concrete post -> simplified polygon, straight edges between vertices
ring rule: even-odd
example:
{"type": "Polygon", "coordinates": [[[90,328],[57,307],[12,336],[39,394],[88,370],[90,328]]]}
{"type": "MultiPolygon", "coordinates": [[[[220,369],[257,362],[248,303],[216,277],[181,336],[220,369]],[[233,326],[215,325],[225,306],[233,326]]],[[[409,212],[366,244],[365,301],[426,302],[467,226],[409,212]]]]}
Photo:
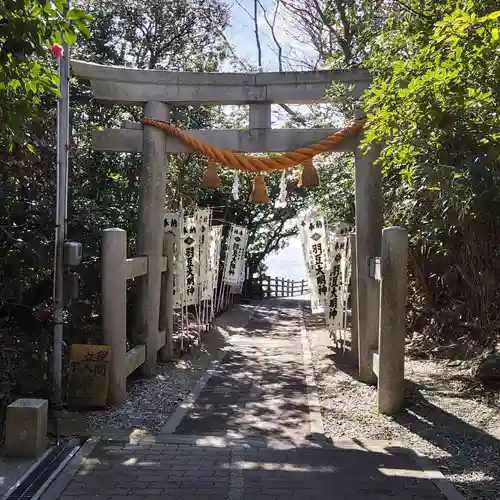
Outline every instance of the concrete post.
{"type": "MultiPolygon", "coordinates": [[[[358,345],[359,377],[362,382],[376,384],[376,377],[373,371],[373,350],[377,348],[378,338],[379,313],[380,301],[380,283],[370,276],[369,268],[370,258],[375,257],[380,257],[381,251],[382,214],[381,191],[381,175],[380,168],[373,165],[377,157],[377,149],[373,147],[365,155],[358,147],[355,151],[355,179],[356,225],[356,244],[358,299],[358,345]]],[[[363,134],[359,134],[359,141],[363,139],[363,134]]]]}
{"type": "Polygon", "coordinates": [[[351,258],[351,353],[354,359],[358,362],[358,357],[359,353],[358,346],[358,300],[357,277],[357,264],[356,241],[356,233],[351,233],[350,236],[351,258]]]}
{"type": "Polygon", "coordinates": [[[7,457],[12,457],[35,458],[45,451],[47,440],[48,401],[43,399],[19,399],[9,405],[6,410],[5,433],[5,453],[7,457]]]}
{"type": "Polygon", "coordinates": [[[125,403],[126,393],[126,377],[125,366],[127,319],[127,282],[126,269],[127,247],[127,232],[116,227],[102,231],[101,262],[101,284],[102,288],[101,301],[101,315],[104,343],[111,346],[111,359],[109,367],[108,403],[119,405],[125,403]]]}
{"type": "MultiPolygon", "coordinates": [[[[142,376],[150,377],[156,375],[157,361],[157,337],[159,326],[160,295],[163,253],[163,237],[165,198],[166,166],[166,132],[144,124],[142,158],[143,162],[140,175],[139,196],[139,226],[137,245],[137,254],[148,256],[148,274],[140,278],[139,287],[137,314],[137,329],[140,342],[146,345],[146,357],[145,362],[141,367],[142,376]]],[[[164,103],[158,102],[148,102],[144,109],[144,117],[167,121],[169,112],[168,106],[164,103]]]]}
{"type": "Polygon", "coordinates": [[[159,329],[165,331],[165,338],[166,342],[164,346],[160,349],[159,353],[161,361],[169,361],[173,359],[173,327],[174,309],[173,305],[174,279],[174,255],[175,235],[169,231],[165,231],[163,241],[163,254],[166,259],[166,270],[162,273],[161,292],[160,317],[160,322],[159,329]]]}
{"type": "Polygon", "coordinates": [[[382,245],[381,272],[382,279],[381,284],[380,317],[379,347],[378,406],[380,412],[386,414],[394,414],[402,409],[404,400],[404,359],[406,324],[406,310],[407,290],[408,234],[406,229],[398,227],[391,227],[383,230],[382,245]]]}

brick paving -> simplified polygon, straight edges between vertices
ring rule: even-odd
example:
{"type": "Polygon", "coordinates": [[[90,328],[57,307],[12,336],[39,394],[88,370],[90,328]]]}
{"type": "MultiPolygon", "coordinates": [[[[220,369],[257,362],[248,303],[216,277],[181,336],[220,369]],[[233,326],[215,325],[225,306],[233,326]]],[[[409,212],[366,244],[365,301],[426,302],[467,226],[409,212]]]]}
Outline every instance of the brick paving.
{"type": "Polygon", "coordinates": [[[295,440],[306,438],[310,432],[305,366],[303,360],[300,332],[300,312],[296,302],[289,308],[282,308],[277,302],[255,310],[244,332],[231,337],[231,348],[219,370],[213,375],[193,407],[175,430],[175,434],[222,435],[244,438],[259,438],[295,440]]]}
{"type": "Polygon", "coordinates": [[[98,443],[59,496],[60,500],[115,500],[119,498],[143,500],[177,499],[236,500],[352,500],[356,499],[379,500],[386,498],[432,500],[455,500],[461,497],[445,497],[417,464],[415,457],[406,450],[391,448],[389,444],[373,443],[369,446],[351,441],[331,442],[317,432],[312,432],[311,389],[305,382],[311,368],[304,362],[299,303],[292,301],[275,301],[256,308],[245,330],[233,336],[229,353],[176,427],[172,428],[167,425],[154,442],[133,444],[117,441],[102,441],[98,443]]]}

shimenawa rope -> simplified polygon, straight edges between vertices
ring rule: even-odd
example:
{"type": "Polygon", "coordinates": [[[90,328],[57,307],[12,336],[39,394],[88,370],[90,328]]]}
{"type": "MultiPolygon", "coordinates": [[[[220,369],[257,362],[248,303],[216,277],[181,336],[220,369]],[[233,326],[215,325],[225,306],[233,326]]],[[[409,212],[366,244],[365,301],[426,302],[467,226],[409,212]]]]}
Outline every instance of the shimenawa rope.
{"type": "Polygon", "coordinates": [[[257,173],[286,170],[301,164],[319,154],[326,152],[335,151],[339,143],[348,137],[355,135],[362,130],[366,122],[366,118],[362,117],[354,120],[341,130],[308,147],[298,148],[296,151],[270,157],[259,157],[237,153],[210,145],[187,132],[166,122],[147,118],[140,120],[143,124],[152,126],[165,131],[169,134],[178,138],[193,149],[217,163],[232,169],[257,173]]]}

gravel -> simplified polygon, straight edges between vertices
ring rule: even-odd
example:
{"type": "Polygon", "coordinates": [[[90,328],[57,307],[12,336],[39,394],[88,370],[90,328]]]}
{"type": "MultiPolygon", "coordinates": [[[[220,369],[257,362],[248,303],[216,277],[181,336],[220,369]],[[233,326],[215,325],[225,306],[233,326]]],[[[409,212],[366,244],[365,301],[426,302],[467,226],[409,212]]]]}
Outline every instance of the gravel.
{"type": "Polygon", "coordinates": [[[204,334],[202,344],[193,346],[190,351],[181,358],[171,362],[158,364],[157,376],[149,379],[143,379],[130,377],[127,381],[127,397],[124,405],[111,407],[101,411],[89,412],[85,414],[88,432],[94,435],[104,435],[109,436],[126,435],[135,430],[146,431],[152,434],[159,432],[166,423],[177,407],[188,394],[205,371],[215,360],[220,350],[225,345],[225,339],[215,330],[204,334]]]}
{"type": "MultiPolygon", "coordinates": [[[[127,394],[125,404],[106,408],[100,411],[78,412],[59,412],[58,417],[58,433],[65,436],[88,435],[98,435],[110,438],[144,438],[158,433],[167,422],[172,414],[189,393],[199,379],[220,355],[221,350],[227,345],[228,336],[243,325],[252,308],[247,305],[240,305],[218,317],[216,321],[217,327],[202,333],[202,341],[200,345],[195,345],[179,359],[166,363],[159,363],[155,377],[147,379],[134,378],[133,375],[127,379],[127,394]]],[[[197,337],[195,330],[191,329],[187,334],[197,337]]]]}
{"type": "Polygon", "coordinates": [[[158,373],[154,378],[133,380],[128,384],[126,401],[124,405],[116,407],[111,407],[103,411],[87,413],[88,426],[95,430],[104,429],[133,429],[137,427],[153,432],[159,431],[166,422],[173,411],[189,392],[191,387],[189,380],[193,370],[189,363],[181,361],[177,363],[166,363],[158,365],[158,373]]]}
{"type": "Polygon", "coordinates": [[[470,385],[468,373],[465,368],[441,361],[407,359],[405,368],[407,381],[406,410],[396,417],[388,417],[377,413],[375,388],[359,382],[348,355],[334,349],[326,331],[320,326],[317,320],[306,314],[306,321],[326,435],[332,438],[346,438],[394,440],[407,447],[417,450],[431,458],[442,472],[468,500],[497,500],[500,496],[500,414],[482,395],[467,390],[470,385]]]}

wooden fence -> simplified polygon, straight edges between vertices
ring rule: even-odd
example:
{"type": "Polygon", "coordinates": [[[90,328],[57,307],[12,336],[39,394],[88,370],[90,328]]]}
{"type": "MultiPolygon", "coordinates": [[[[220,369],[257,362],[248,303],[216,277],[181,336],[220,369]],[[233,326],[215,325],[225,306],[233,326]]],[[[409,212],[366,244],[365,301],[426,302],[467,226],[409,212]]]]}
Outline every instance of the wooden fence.
{"type": "Polygon", "coordinates": [[[308,280],[303,280],[297,281],[278,277],[260,276],[260,277],[252,279],[250,286],[245,287],[247,291],[245,295],[249,298],[254,299],[259,298],[261,299],[275,297],[289,297],[300,296],[308,293],[308,280]]]}

